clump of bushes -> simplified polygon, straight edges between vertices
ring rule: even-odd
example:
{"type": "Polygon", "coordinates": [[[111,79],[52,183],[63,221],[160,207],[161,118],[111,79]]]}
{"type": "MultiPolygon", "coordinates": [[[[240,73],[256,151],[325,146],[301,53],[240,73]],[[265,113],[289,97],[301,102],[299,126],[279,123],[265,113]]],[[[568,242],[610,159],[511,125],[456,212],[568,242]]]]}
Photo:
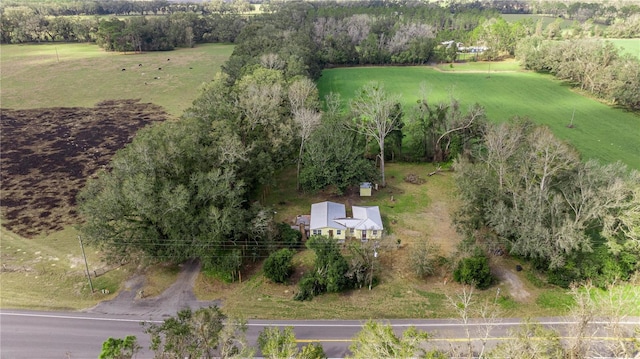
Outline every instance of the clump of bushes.
{"type": "Polygon", "coordinates": [[[302,233],[298,230],[294,229],[288,224],[283,222],[277,225],[277,232],[278,230],[277,238],[281,245],[286,248],[297,249],[301,247],[302,233]]]}
{"type": "Polygon", "coordinates": [[[417,244],[410,254],[410,259],[411,267],[415,274],[420,277],[427,277],[433,275],[441,264],[447,260],[440,256],[441,247],[427,240],[423,240],[417,244]]]}
{"type": "Polygon", "coordinates": [[[460,283],[473,285],[479,289],[485,289],[494,283],[494,278],[491,273],[488,258],[484,252],[477,250],[473,256],[462,259],[459,263],[453,274],[454,276],[454,280],[460,283]]]}
{"type": "Polygon", "coordinates": [[[569,288],[572,283],[582,282],[589,279],[596,287],[604,288],[618,280],[628,280],[630,276],[638,267],[640,263],[640,259],[636,254],[628,252],[622,252],[617,255],[612,254],[607,247],[600,245],[591,252],[579,253],[569,258],[563,266],[552,270],[548,271],[547,281],[551,284],[557,285],[564,288],[569,288]]]}
{"type": "Polygon", "coordinates": [[[263,268],[265,277],[277,283],[285,283],[293,272],[292,260],[295,253],[292,249],[283,248],[271,254],[266,260],[263,268]]]}
{"type": "Polygon", "coordinates": [[[350,287],[350,281],[348,277],[349,265],[346,259],[342,255],[338,244],[336,240],[322,236],[312,236],[306,243],[307,247],[315,252],[316,257],[313,272],[305,274],[299,283],[299,289],[294,298],[296,300],[302,301],[311,299],[316,295],[327,292],[340,292],[350,287]]]}

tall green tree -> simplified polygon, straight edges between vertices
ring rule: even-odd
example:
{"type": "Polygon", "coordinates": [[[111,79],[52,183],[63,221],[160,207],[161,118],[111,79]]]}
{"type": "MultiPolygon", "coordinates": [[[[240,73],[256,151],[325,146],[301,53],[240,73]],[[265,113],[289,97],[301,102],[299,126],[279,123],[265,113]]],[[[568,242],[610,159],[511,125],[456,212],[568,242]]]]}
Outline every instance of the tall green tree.
{"type": "Polygon", "coordinates": [[[244,158],[224,155],[235,146],[238,153],[246,151],[238,143],[228,140],[232,135],[221,129],[219,123],[203,122],[193,119],[185,119],[178,122],[166,122],[140,131],[134,141],[115,155],[110,165],[110,171],[105,171],[89,181],[79,196],[79,208],[85,220],[79,228],[88,241],[106,250],[112,260],[120,260],[142,254],[152,258],[178,262],[195,257],[208,258],[230,240],[235,239],[247,210],[243,206],[245,195],[245,186],[235,169],[244,158]],[[229,135],[219,143],[212,141],[211,134],[221,132],[229,135]]]}
{"type": "Polygon", "coordinates": [[[295,122],[300,143],[297,165],[297,189],[300,190],[300,172],[302,163],[303,153],[306,143],[315,129],[320,123],[322,114],[318,111],[318,93],[314,82],[307,78],[303,78],[293,82],[289,87],[288,96],[294,121],[295,122]]]}
{"type": "Polygon", "coordinates": [[[334,187],[337,193],[342,193],[348,188],[364,181],[372,181],[376,176],[376,170],[373,162],[363,157],[362,148],[358,149],[358,144],[355,134],[350,131],[340,130],[336,131],[336,128],[344,128],[341,123],[327,120],[316,129],[310,138],[303,156],[303,164],[300,176],[301,187],[305,190],[318,190],[330,187],[334,187]]]}
{"type": "Polygon", "coordinates": [[[295,335],[292,327],[285,327],[282,331],[277,327],[267,327],[258,335],[258,345],[264,357],[274,359],[284,359],[295,358],[298,352],[295,335]]]}

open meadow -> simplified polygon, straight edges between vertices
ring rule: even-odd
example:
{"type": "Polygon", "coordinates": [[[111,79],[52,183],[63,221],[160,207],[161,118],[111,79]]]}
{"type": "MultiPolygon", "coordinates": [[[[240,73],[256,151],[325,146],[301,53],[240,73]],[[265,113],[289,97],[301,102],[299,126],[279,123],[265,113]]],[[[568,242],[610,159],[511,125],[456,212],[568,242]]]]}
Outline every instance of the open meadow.
{"type": "Polygon", "coordinates": [[[494,71],[499,68],[512,65],[492,64],[491,73],[487,63],[455,64],[445,71],[427,67],[384,67],[342,68],[325,70],[318,83],[321,99],[329,92],[339,92],[345,101],[352,97],[357,89],[369,81],[377,81],[383,84],[388,93],[400,95],[405,111],[409,110],[421,96],[421,87],[426,88],[426,97],[431,104],[446,101],[452,96],[460,101],[464,109],[476,102],[485,107],[489,120],[495,122],[506,121],[515,116],[527,116],[535,122],[549,127],[558,137],[571,143],[582,155],[584,159],[594,158],[606,163],[620,161],[635,169],[640,169],[640,118],[638,114],[614,108],[579,93],[548,75],[519,71],[494,71]],[[573,127],[567,127],[573,119],[573,127]]]}
{"type": "Polygon", "coordinates": [[[233,45],[207,44],[165,52],[125,53],[106,52],[94,44],[57,44],[3,45],[0,58],[2,64],[0,98],[2,108],[27,109],[50,107],[93,107],[96,103],[106,100],[136,99],[161,106],[172,116],[177,117],[190,106],[199,93],[202,84],[212,79],[233,51],[233,45]]]}
{"type": "MultiPolygon", "coordinates": [[[[541,20],[543,28],[546,28],[549,24],[553,23],[560,18],[553,16],[540,15],[534,14],[502,14],[501,16],[508,22],[513,23],[525,19],[530,19],[534,24],[541,20]]],[[[573,23],[573,20],[560,19],[562,20],[560,25],[561,29],[567,29],[571,27],[573,23]]]]}
{"type": "Polygon", "coordinates": [[[611,42],[618,47],[622,49],[622,53],[630,54],[640,59],[640,38],[636,38],[632,39],[606,39],[611,42]]]}

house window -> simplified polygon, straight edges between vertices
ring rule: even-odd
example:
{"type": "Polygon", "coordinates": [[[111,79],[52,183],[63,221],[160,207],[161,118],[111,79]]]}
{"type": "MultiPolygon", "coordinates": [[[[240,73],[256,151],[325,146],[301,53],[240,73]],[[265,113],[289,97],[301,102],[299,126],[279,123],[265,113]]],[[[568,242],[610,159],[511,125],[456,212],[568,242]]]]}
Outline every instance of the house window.
{"type": "Polygon", "coordinates": [[[318,229],[314,229],[313,231],[313,235],[321,235],[322,233],[322,231],[318,229]]]}
{"type": "Polygon", "coordinates": [[[373,236],[376,236],[378,231],[377,230],[373,230],[372,233],[373,236]]]}
{"type": "Polygon", "coordinates": [[[353,235],[355,234],[355,229],[353,228],[350,229],[350,234],[353,235]]]}
{"type": "Polygon", "coordinates": [[[336,235],[341,235],[341,230],[336,230],[336,235]]]}

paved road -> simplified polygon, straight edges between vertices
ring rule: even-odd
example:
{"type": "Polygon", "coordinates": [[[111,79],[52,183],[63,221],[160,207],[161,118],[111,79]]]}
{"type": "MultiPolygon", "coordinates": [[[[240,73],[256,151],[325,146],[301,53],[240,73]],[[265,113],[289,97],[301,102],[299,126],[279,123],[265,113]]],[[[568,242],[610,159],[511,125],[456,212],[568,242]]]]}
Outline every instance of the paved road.
{"type": "MultiPolygon", "coordinates": [[[[135,334],[145,350],[139,354],[137,358],[151,358],[152,354],[148,349],[148,336],[142,332],[140,322],[156,320],[160,318],[107,315],[92,313],[73,313],[18,311],[2,310],[0,314],[0,359],[75,358],[97,358],[103,341],[109,337],[122,337],[135,334]]],[[[250,321],[247,340],[254,345],[258,334],[265,326],[292,326],[301,345],[310,341],[320,341],[329,357],[344,357],[348,352],[349,340],[361,329],[362,321],[250,321]]],[[[462,325],[456,320],[395,320],[391,323],[399,333],[411,325],[437,335],[432,343],[436,345],[452,342],[460,344],[465,336],[462,325]]],[[[505,340],[508,330],[519,324],[518,319],[502,319],[492,325],[493,329],[491,333],[494,341],[505,340]]],[[[539,319],[545,324],[561,328],[567,324],[564,319],[539,319]]],[[[480,323],[471,323],[472,333],[485,325],[480,323]]],[[[640,325],[640,319],[634,318],[625,322],[630,325],[640,325]]]]}

